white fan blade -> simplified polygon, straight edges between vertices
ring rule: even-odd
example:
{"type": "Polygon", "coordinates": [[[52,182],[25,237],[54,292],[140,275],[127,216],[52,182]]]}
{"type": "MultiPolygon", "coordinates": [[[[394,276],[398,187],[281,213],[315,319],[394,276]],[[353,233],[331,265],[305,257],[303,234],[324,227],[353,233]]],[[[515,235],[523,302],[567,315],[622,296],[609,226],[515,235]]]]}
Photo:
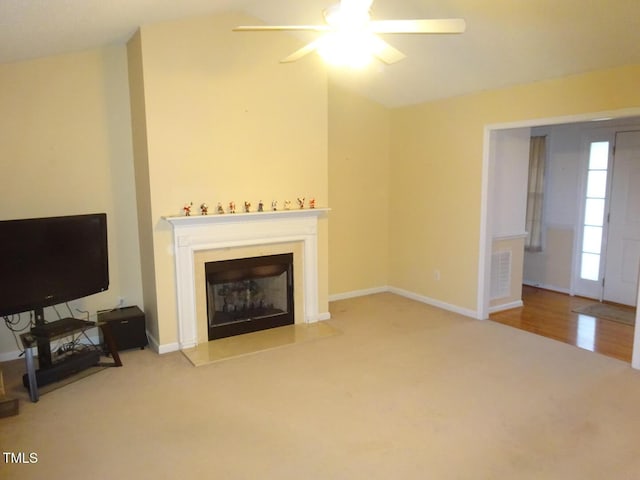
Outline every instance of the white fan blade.
{"type": "Polygon", "coordinates": [[[239,26],[232,29],[234,31],[310,31],[325,32],[331,29],[331,27],[324,25],[291,25],[279,26],[261,25],[259,26],[239,26]]]}
{"type": "Polygon", "coordinates": [[[394,33],[425,34],[439,34],[462,33],[466,30],[466,23],[464,19],[420,19],[418,20],[390,20],[370,21],[370,27],[372,32],[380,34],[394,33]]]}
{"type": "Polygon", "coordinates": [[[372,51],[373,55],[383,62],[387,64],[393,64],[403,59],[407,56],[383,40],[376,36],[372,36],[372,44],[373,48],[372,51]]]}
{"type": "Polygon", "coordinates": [[[314,51],[317,47],[320,41],[320,38],[306,45],[280,61],[280,63],[286,63],[293,62],[298,60],[304,56],[314,51]]]}

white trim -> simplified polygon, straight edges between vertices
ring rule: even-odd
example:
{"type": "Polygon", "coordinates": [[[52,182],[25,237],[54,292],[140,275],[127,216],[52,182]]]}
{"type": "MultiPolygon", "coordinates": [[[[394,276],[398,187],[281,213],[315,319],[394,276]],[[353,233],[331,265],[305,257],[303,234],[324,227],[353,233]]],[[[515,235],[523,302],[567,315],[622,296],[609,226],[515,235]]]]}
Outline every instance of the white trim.
{"type": "Polygon", "coordinates": [[[294,242],[303,242],[303,318],[305,323],[313,323],[320,319],[318,295],[318,264],[317,225],[318,217],[328,212],[329,208],[319,208],[233,214],[188,216],[180,217],[162,217],[173,226],[178,318],[178,343],[180,349],[192,348],[198,344],[196,310],[196,296],[194,256],[195,252],[230,248],[294,242]]]}
{"type": "Polygon", "coordinates": [[[428,297],[419,294],[395,287],[389,287],[389,292],[423,303],[472,318],[477,318],[475,311],[463,308],[428,297]]]}
{"type": "Polygon", "coordinates": [[[356,290],[342,293],[338,294],[334,294],[329,296],[329,302],[337,301],[347,299],[370,295],[375,294],[389,292],[391,287],[384,286],[366,289],[356,290]]]}
{"type": "Polygon", "coordinates": [[[155,344],[157,345],[155,349],[156,353],[161,354],[159,355],[175,352],[180,350],[180,345],[176,342],[168,344],[160,345],[155,344]]]}
{"type": "Polygon", "coordinates": [[[517,301],[511,302],[509,303],[492,306],[489,309],[489,313],[494,313],[506,310],[522,307],[523,305],[522,299],[517,301]]]}
{"type": "Polygon", "coordinates": [[[548,284],[542,284],[538,282],[523,279],[522,284],[527,286],[539,288],[546,290],[552,291],[569,295],[573,296],[571,289],[556,286],[548,284]]]}
{"type": "Polygon", "coordinates": [[[493,240],[496,241],[501,241],[516,240],[526,238],[528,234],[525,231],[524,233],[506,234],[498,234],[493,236],[493,240]]]}
{"type": "Polygon", "coordinates": [[[146,332],[149,344],[149,348],[155,352],[159,354],[164,354],[174,352],[180,350],[179,345],[177,342],[166,344],[160,345],[155,337],[148,332],[146,332]]]}
{"type": "Polygon", "coordinates": [[[146,334],[148,341],[148,347],[152,350],[157,353],[159,353],[161,347],[158,343],[156,338],[155,338],[147,329],[146,334]]]}
{"type": "Polygon", "coordinates": [[[391,286],[376,287],[331,295],[329,298],[330,302],[335,301],[382,293],[391,293],[423,303],[445,310],[463,315],[469,317],[476,318],[476,312],[450,304],[400,288],[391,286]]]}
{"type": "Polygon", "coordinates": [[[529,127],[535,127],[585,122],[623,119],[629,117],[635,117],[640,116],[640,107],[630,107],[621,109],[570,115],[565,116],[534,119],[502,123],[488,124],[484,127],[493,130],[498,130],[529,127]]]}
{"type": "Polygon", "coordinates": [[[212,224],[220,224],[243,223],[253,222],[259,220],[290,218],[303,217],[316,218],[323,215],[332,209],[324,208],[314,208],[270,211],[227,214],[176,216],[163,216],[162,218],[170,223],[174,226],[194,226],[212,224]]]}
{"type": "Polygon", "coordinates": [[[494,161],[491,161],[491,156],[493,144],[492,139],[495,135],[496,128],[485,126],[483,133],[483,158],[481,180],[480,221],[479,244],[478,267],[477,308],[475,317],[479,319],[487,319],[489,314],[490,294],[490,265],[493,245],[491,229],[489,227],[489,194],[490,168],[494,167],[494,161]]]}

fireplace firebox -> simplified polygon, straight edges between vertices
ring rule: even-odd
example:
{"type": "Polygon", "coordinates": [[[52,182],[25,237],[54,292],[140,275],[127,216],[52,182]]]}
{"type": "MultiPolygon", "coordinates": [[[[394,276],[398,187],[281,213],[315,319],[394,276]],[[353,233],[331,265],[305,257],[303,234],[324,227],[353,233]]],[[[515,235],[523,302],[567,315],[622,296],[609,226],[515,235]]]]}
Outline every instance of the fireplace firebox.
{"type": "Polygon", "coordinates": [[[209,340],[217,339],[293,324],[294,320],[293,271],[293,253],[282,254],[209,262],[205,263],[208,332],[209,340]]]}

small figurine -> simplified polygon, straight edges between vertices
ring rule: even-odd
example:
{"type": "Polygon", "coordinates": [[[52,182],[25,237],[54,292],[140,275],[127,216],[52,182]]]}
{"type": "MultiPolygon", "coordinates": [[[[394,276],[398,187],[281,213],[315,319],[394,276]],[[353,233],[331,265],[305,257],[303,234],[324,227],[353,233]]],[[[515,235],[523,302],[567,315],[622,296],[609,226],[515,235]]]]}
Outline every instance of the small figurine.
{"type": "Polygon", "coordinates": [[[291,204],[292,203],[288,200],[285,200],[284,203],[284,209],[286,210],[290,210],[291,204]]]}
{"type": "Polygon", "coordinates": [[[315,205],[316,203],[315,198],[311,198],[309,201],[309,208],[314,209],[316,205],[315,205]]]}
{"type": "Polygon", "coordinates": [[[245,213],[249,213],[250,211],[251,203],[247,201],[245,201],[244,204],[244,211],[245,213]]]}
{"type": "Polygon", "coordinates": [[[219,214],[223,214],[225,213],[221,203],[219,202],[218,201],[217,208],[217,213],[219,214]]]}
{"type": "Polygon", "coordinates": [[[186,217],[191,215],[191,209],[193,205],[193,202],[188,203],[190,204],[185,204],[183,208],[183,211],[186,217]]]}
{"type": "Polygon", "coordinates": [[[202,203],[200,206],[201,214],[203,215],[207,215],[208,213],[208,206],[206,203],[202,203]]]}
{"type": "Polygon", "coordinates": [[[231,201],[229,204],[229,213],[235,213],[236,206],[234,201],[231,201]]]}
{"type": "Polygon", "coordinates": [[[297,202],[298,204],[300,209],[304,209],[305,197],[299,197],[297,198],[297,202]]]}
{"type": "Polygon", "coordinates": [[[274,199],[271,203],[271,207],[273,211],[277,211],[277,203],[279,203],[275,200],[274,199]]]}
{"type": "Polygon", "coordinates": [[[264,206],[262,200],[260,200],[258,204],[258,212],[263,212],[264,210],[264,206]]]}

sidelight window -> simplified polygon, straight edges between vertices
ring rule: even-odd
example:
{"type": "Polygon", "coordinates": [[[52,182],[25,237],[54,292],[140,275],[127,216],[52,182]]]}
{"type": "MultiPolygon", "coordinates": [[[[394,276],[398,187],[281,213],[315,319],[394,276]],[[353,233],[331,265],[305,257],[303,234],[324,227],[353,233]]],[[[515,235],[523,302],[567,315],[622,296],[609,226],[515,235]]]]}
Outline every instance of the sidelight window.
{"type": "Polygon", "coordinates": [[[598,141],[590,144],[586,194],[583,227],[583,237],[582,241],[580,277],[586,280],[598,281],[600,277],[602,246],[604,228],[608,170],[609,166],[609,159],[610,141],[598,141]]]}

